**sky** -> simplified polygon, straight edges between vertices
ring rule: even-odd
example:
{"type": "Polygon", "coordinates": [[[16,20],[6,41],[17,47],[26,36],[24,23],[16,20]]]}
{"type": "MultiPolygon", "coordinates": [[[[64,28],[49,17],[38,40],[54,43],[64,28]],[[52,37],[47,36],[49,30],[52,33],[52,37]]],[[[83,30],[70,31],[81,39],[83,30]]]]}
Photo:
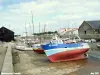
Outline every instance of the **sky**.
{"type": "Polygon", "coordinates": [[[39,32],[39,23],[40,25],[40,32],[42,32],[45,25],[45,31],[55,31],[61,28],[77,28],[81,25],[83,21],[98,20],[100,20],[100,9],[99,11],[100,5],[100,0],[0,0],[0,27],[4,26],[14,31],[16,35],[17,34],[21,34],[25,33],[25,26],[26,28],[28,33],[32,34],[32,27],[33,29],[32,22],[32,15],[33,13],[34,30],[35,33],[39,32]]]}

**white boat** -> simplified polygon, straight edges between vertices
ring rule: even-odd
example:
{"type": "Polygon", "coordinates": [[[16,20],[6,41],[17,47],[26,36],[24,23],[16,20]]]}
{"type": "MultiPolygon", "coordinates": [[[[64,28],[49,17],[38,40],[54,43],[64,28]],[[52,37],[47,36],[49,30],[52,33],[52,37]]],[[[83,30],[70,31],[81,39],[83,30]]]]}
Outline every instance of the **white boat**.
{"type": "Polygon", "coordinates": [[[19,44],[15,46],[16,47],[14,48],[18,50],[29,51],[34,49],[31,47],[29,47],[25,44],[19,44]]]}
{"type": "Polygon", "coordinates": [[[100,48],[100,43],[97,43],[97,47],[100,48]]]}

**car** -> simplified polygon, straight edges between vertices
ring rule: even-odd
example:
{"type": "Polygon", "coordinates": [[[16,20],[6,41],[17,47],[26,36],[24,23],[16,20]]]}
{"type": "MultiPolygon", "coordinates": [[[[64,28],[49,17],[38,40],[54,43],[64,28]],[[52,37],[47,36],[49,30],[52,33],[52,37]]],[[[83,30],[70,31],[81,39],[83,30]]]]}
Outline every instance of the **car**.
{"type": "Polygon", "coordinates": [[[91,39],[91,42],[95,43],[97,41],[95,39],[91,39]]]}
{"type": "Polygon", "coordinates": [[[91,43],[91,40],[84,40],[84,42],[89,43],[91,43]]]}

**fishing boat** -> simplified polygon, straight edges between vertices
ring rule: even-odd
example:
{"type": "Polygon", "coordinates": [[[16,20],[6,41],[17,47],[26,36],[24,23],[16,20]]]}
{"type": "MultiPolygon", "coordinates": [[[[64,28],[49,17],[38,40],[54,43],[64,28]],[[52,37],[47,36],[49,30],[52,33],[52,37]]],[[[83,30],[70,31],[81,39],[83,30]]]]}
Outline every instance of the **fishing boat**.
{"type": "Polygon", "coordinates": [[[86,53],[89,49],[89,45],[87,43],[79,42],[74,43],[76,42],[71,43],[73,42],[69,43],[65,43],[61,40],[56,38],[57,39],[53,39],[50,43],[42,45],[43,51],[44,49],[45,53],[51,62],[55,62],[68,61],[74,60],[85,59],[88,57],[87,53],[86,53]]]}
{"type": "Polygon", "coordinates": [[[41,44],[34,44],[33,46],[32,44],[33,51],[36,53],[40,53],[40,54],[44,53],[44,51],[41,46],[41,44]]]}

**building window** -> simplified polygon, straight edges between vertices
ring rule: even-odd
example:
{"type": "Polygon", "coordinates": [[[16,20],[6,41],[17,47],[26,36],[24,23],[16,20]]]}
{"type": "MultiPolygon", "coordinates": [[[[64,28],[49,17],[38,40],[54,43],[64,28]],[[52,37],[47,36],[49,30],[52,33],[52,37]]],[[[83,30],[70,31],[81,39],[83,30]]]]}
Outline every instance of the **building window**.
{"type": "Polygon", "coordinates": [[[86,31],[83,32],[86,34],[86,31]]]}

